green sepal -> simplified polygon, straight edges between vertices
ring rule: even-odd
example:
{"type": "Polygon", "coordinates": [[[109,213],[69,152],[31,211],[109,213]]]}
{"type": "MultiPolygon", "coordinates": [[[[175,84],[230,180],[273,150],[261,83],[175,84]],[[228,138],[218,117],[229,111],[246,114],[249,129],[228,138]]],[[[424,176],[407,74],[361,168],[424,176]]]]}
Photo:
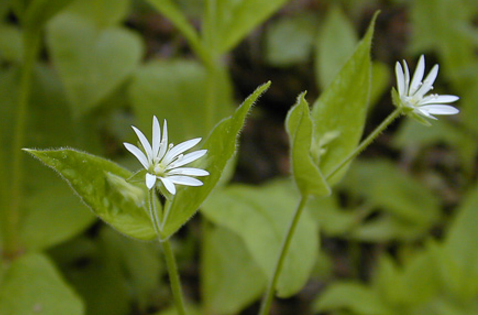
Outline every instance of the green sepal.
{"type": "Polygon", "coordinates": [[[310,116],[309,106],[305,98],[306,91],[298,96],[296,103],[287,114],[286,121],[286,129],[289,136],[290,146],[291,166],[294,180],[302,196],[307,196],[311,194],[319,196],[328,195],[331,191],[323,175],[318,167],[310,157],[313,133],[313,125],[310,116]]]}
{"type": "Polygon", "coordinates": [[[145,185],[138,186],[128,183],[127,179],[131,177],[131,172],[108,160],[89,154],[70,149],[42,150],[23,149],[59,173],[86,205],[101,219],[123,234],[141,240],[151,240],[155,238],[156,234],[148,214],[146,198],[147,194],[147,189],[145,185]]]}

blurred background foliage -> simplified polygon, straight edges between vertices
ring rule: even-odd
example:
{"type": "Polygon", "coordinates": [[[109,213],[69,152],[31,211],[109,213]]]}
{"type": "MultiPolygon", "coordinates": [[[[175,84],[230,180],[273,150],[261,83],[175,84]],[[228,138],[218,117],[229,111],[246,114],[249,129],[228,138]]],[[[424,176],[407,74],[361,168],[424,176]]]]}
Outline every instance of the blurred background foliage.
{"type": "Polygon", "coordinates": [[[440,63],[440,78],[434,90],[459,95],[459,116],[436,121],[430,129],[405,118],[393,125],[358,159],[330,197],[311,201],[298,230],[284,271],[287,284],[273,308],[272,314],[411,315],[466,315],[478,313],[478,190],[476,170],[478,127],[478,2],[474,0],[368,0],[364,1],[274,0],[0,0],[0,194],[2,259],[0,273],[0,314],[85,314],[90,315],[175,314],[158,246],[131,241],[97,220],[55,174],[19,151],[21,147],[45,148],[66,146],[105,156],[135,171],[139,166],[125,151],[121,142],[135,140],[129,125],[134,124],[149,135],[152,115],[168,119],[173,142],[206,135],[261,83],[271,79],[272,87],[259,102],[242,134],[240,151],[224,182],[233,181],[217,191],[173,241],[192,314],[254,314],[298,195],[289,178],[288,144],[282,121],[299,93],[308,89],[307,98],[314,101],[333,79],[353,51],[376,10],[381,10],[375,29],[372,50],[373,63],[369,113],[365,133],[371,131],[392,109],[388,91],[394,83],[393,69],[395,61],[405,59],[413,66],[419,54],[427,54],[427,70],[434,63],[440,63]]]}

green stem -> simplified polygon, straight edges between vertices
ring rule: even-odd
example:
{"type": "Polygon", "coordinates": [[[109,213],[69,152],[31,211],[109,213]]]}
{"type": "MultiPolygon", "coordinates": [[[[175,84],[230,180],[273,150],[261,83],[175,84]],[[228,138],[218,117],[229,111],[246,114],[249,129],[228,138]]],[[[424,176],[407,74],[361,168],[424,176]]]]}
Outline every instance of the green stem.
{"type": "Polygon", "coordinates": [[[24,145],[28,103],[30,98],[32,74],[39,46],[40,38],[39,34],[32,34],[30,33],[24,36],[24,42],[25,52],[23,58],[23,62],[19,92],[18,99],[18,104],[13,133],[12,158],[13,158],[12,167],[11,196],[11,205],[5,209],[3,220],[3,240],[5,256],[10,257],[16,256],[21,246],[18,233],[19,229],[23,173],[23,153],[21,150],[24,145]]]}
{"type": "Polygon", "coordinates": [[[148,197],[149,205],[150,217],[152,221],[156,233],[159,237],[161,235],[160,220],[158,212],[156,208],[155,197],[155,188],[149,190],[149,199],[148,197]]]}
{"type": "Polygon", "coordinates": [[[172,249],[169,240],[161,241],[160,242],[162,245],[164,252],[168,271],[171,285],[171,288],[178,315],[184,315],[186,314],[184,301],[181,288],[180,280],[176,263],[172,249]]]}
{"type": "Polygon", "coordinates": [[[357,156],[382,132],[401,114],[401,109],[395,109],[369,136],[368,136],[368,137],[362,141],[356,149],[351,153],[339,164],[328,174],[324,177],[328,180],[333,176],[341,169],[357,156]]]}
{"type": "Polygon", "coordinates": [[[309,196],[301,196],[300,201],[296,209],[285,236],[281,247],[277,262],[276,263],[271,280],[270,280],[264,297],[262,302],[260,311],[258,315],[264,315],[268,314],[274,295],[274,291],[284,263],[291,241],[300,218],[302,212],[305,207],[308,197],[309,196]]]}

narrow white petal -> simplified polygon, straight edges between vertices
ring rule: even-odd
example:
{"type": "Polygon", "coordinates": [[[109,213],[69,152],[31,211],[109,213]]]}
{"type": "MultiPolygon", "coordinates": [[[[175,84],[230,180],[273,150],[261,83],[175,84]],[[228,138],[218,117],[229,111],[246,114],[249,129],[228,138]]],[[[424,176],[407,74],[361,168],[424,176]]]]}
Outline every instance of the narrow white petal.
{"type": "Polygon", "coordinates": [[[147,173],[146,174],[145,178],[146,182],[146,185],[148,189],[152,189],[154,186],[156,182],[157,177],[154,175],[147,173]]]}
{"type": "Polygon", "coordinates": [[[168,168],[170,169],[182,166],[192,162],[198,159],[203,156],[207,153],[207,150],[201,150],[190,153],[189,153],[183,156],[182,159],[176,161],[170,164],[168,168]]]}
{"type": "Polygon", "coordinates": [[[437,118],[431,115],[428,111],[429,110],[423,109],[421,106],[420,108],[416,108],[414,111],[414,112],[427,118],[428,118],[432,119],[437,120],[437,118]]]}
{"type": "Polygon", "coordinates": [[[136,157],[146,170],[147,169],[149,168],[149,163],[147,158],[143,152],[137,147],[133,145],[128,143],[124,143],[125,148],[136,157]]]}
{"type": "Polygon", "coordinates": [[[159,152],[157,156],[158,160],[162,160],[167,151],[169,146],[168,143],[168,137],[167,122],[168,121],[164,120],[163,129],[163,137],[161,141],[159,152]]]}
{"type": "Polygon", "coordinates": [[[164,159],[164,163],[167,164],[175,157],[184,152],[190,149],[196,145],[201,141],[201,138],[198,138],[190,140],[181,143],[175,146],[170,150],[168,152],[165,156],[164,159]]]}
{"type": "Polygon", "coordinates": [[[396,77],[397,82],[398,92],[400,96],[404,95],[405,89],[405,80],[403,70],[399,62],[397,62],[396,65],[395,69],[396,77]]]}
{"type": "Polygon", "coordinates": [[[152,143],[152,155],[153,157],[157,157],[159,150],[161,142],[161,133],[160,126],[158,120],[156,116],[153,116],[153,124],[152,143]]]}
{"type": "Polygon", "coordinates": [[[210,173],[205,170],[197,168],[191,168],[185,167],[183,168],[177,168],[173,169],[168,172],[168,175],[178,175],[197,176],[206,176],[210,173]]]}
{"type": "Polygon", "coordinates": [[[460,98],[458,96],[452,95],[430,95],[426,97],[420,102],[421,105],[436,104],[451,103],[456,101],[460,98]]]}
{"type": "Polygon", "coordinates": [[[427,105],[425,106],[421,106],[420,109],[426,111],[431,114],[436,115],[453,115],[459,113],[459,110],[452,106],[444,105],[427,105]]]}
{"type": "Polygon", "coordinates": [[[424,75],[425,63],[424,56],[422,55],[419,60],[417,67],[414,73],[412,81],[410,85],[409,95],[413,95],[418,89],[419,88],[424,75]]]}
{"type": "Polygon", "coordinates": [[[201,181],[195,178],[190,177],[186,176],[168,176],[167,178],[172,182],[175,184],[190,186],[202,186],[203,184],[201,181]]]}
{"type": "Polygon", "coordinates": [[[152,149],[149,143],[149,142],[145,136],[140,130],[133,126],[132,127],[138,137],[139,140],[144,149],[149,162],[153,161],[152,160],[152,149]]]}
{"type": "Polygon", "coordinates": [[[405,79],[405,88],[404,93],[405,95],[409,95],[408,92],[409,94],[410,77],[409,69],[407,64],[405,60],[403,60],[404,73],[405,79]]]}
{"type": "Polygon", "coordinates": [[[436,79],[438,72],[439,66],[435,65],[427,76],[423,83],[416,93],[415,95],[421,97],[430,91],[434,82],[436,79]]]}
{"type": "Polygon", "coordinates": [[[167,178],[161,177],[159,177],[159,178],[163,184],[166,189],[173,195],[175,195],[176,191],[176,188],[172,181],[167,178]]]}

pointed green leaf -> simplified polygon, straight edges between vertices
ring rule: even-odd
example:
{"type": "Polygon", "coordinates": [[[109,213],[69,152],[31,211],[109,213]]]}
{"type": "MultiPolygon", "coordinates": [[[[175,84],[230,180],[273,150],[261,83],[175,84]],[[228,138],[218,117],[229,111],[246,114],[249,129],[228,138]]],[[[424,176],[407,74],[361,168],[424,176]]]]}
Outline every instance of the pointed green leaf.
{"type": "MultiPolygon", "coordinates": [[[[356,148],[363,132],[369,97],[371,68],[370,51],[375,21],[377,14],[375,14],[366,34],[357,47],[354,53],[345,64],[332,82],[315,103],[312,110],[312,118],[314,125],[314,136],[316,143],[319,147],[320,159],[319,167],[324,175],[326,176],[356,148]]],[[[329,179],[329,183],[334,184],[344,175],[347,167],[344,168],[329,179]]]]}
{"type": "MultiPolygon", "coordinates": [[[[288,227],[297,203],[297,194],[292,191],[290,181],[277,181],[261,187],[255,187],[244,185],[232,185],[222,190],[217,191],[208,198],[201,211],[210,220],[233,231],[242,238],[254,259],[268,277],[271,277],[283,239],[288,227]]],[[[306,210],[300,219],[283,266],[276,288],[279,296],[284,297],[291,296],[301,290],[309,278],[318,256],[319,240],[318,228],[306,210]]]]}
{"type": "Polygon", "coordinates": [[[207,314],[237,314],[246,306],[255,300],[260,297],[266,286],[266,276],[252,258],[241,238],[227,229],[219,227],[206,229],[204,244],[204,251],[202,255],[202,280],[204,296],[204,301],[207,314]]]}
{"type": "Polygon", "coordinates": [[[37,314],[48,315],[80,315],[85,314],[85,308],[82,302],[78,296],[65,282],[51,261],[41,254],[28,254],[16,260],[7,268],[1,280],[0,293],[0,309],[2,314],[9,315],[33,315],[37,314]]]}
{"type": "Polygon", "coordinates": [[[112,93],[133,71],[138,64],[142,55],[143,45],[138,35],[122,27],[113,27],[99,30],[93,21],[68,12],[55,18],[48,26],[47,43],[54,63],[63,82],[75,115],[80,115],[86,113],[112,93]]]}
{"type": "Polygon", "coordinates": [[[269,87],[270,82],[262,85],[255,90],[236,111],[232,116],[219,123],[214,129],[202,148],[208,150],[206,156],[201,159],[197,166],[208,171],[211,174],[201,179],[205,185],[198,187],[189,187],[183,186],[179,188],[177,193],[171,204],[170,209],[164,210],[169,213],[163,226],[163,237],[167,238],[174,233],[186,222],[191,218],[219,181],[228,161],[232,158],[236,150],[239,132],[243,128],[247,115],[253,104],[259,97],[269,87]]]}
{"type": "Polygon", "coordinates": [[[156,237],[154,229],[147,213],[146,200],[147,192],[146,187],[138,187],[130,184],[125,180],[132,175],[129,171],[110,161],[85,153],[69,149],[47,150],[43,151],[24,149],[28,152],[59,173],[86,205],[99,217],[118,231],[128,236],[142,240],[150,240],[156,237]]]}
{"type": "Polygon", "coordinates": [[[295,182],[303,196],[307,196],[311,194],[319,196],[330,194],[330,189],[321,172],[310,156],[312,141],[313,127],[308,104],[305,98],[305,92],[300,94],[295,105],[288,113],[286,120],[286,129],[289,136],[290,146],[291,163],[292,171],[295,182]]]}
{"type": "Polygon", "coordinates": [[[354,27],[339,7],[335,6],[328,11],[320,31],[318,34],[316,42],[317,47],[316,52],[315,65],[316,81],[321,89],[327,88],[334,79],[347,60],[353,53],[358,40],[354,27]]]}
{"type": "Polygon", "coordinates": [[[74,1],[71,6],[69,6],[67,10],[86,18],[90,19],[95,22],[96,25],[101,28],[113,26],[119,23],[126,17],[129,12],[130,0],[82,0],[80,1],[74,1]]]}
{"type": "Polygon", "coordinates": [[[23,17],[23,25],[27,32],[36,32],[42,29],[43,26],[53,17],[73,1],[74,0],[32,0],[28,5],[26,9],[25,14],[23,17]]]}

